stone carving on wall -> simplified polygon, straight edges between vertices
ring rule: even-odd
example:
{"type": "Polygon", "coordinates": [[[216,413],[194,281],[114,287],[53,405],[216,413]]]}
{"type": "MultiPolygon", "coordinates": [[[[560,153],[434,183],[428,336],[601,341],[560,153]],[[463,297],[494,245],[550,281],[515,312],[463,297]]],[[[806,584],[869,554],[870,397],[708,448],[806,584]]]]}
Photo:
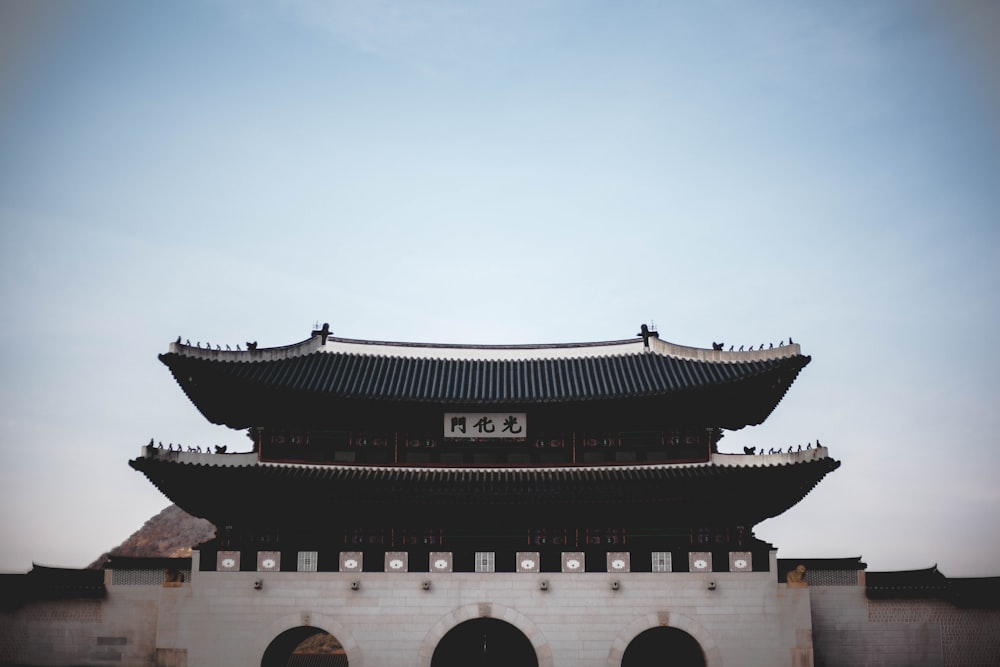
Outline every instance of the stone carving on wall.
{"type": "Polygon", "coordinates": [[[183,571],[173,568],[164,568],[164,577],[162,585],[164,587],[181,587],[185,579],[183,571]]]}
{"type": "Polygon", "coordinates": [[[793,584],[806,585],[805,577],[806,571],[806,567],[800,563],[794,569],[789,571],[786,576],[786,582],[789,584],[793,584]]]}

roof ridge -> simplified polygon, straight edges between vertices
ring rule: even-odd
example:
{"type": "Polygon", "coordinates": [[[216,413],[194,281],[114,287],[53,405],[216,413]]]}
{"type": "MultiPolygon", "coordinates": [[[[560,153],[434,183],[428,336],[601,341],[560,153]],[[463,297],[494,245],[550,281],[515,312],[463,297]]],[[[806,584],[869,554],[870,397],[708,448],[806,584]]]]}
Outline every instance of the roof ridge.
{"type": "Polygon", "coordinates": [[[192,357],[225,361],[270,361],[318,353],[354,352],[359,355],[440,359],[521,360],[624,356],[632,354],[650,354],[695,361],[730,363],[771,360],[802,355],[799,343],[792,343],[768,349],[731,351],[701,348],[668,342],[656,337],[584,342],[523,344],[477,344],[382,341],[329,336],[314,332],[313,336],[300,342],[282,346],[261,348],[255,343],[247,343],[247,349],[231,349],[228,344],[224,351],[221,346],[201,348],[201,340],[192,346],[189,339],[182,344],[180,338],[169,344],[168,353],[192,357]],[[594,354],[601,349],[608,349],[608,354],[594,354]],[[453,354],[434,354],[435,351],[449,351],[453,354]],[[526,356],[526,352],[540,352],[534,356],[526,356]],[[380,355],[372,350],[384,350],[385,354],[380,355]]]}

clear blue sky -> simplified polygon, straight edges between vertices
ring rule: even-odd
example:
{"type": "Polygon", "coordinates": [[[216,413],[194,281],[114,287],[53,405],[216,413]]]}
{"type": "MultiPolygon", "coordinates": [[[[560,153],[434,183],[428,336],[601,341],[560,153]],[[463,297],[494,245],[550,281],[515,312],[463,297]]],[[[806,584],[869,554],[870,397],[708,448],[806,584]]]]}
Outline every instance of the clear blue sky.
{"type": "Polygon", "coordinates": [[[304,339],[318,320],[347,337],[435,342],[544,343],[627,338],[652,320],[665,340],[688,345],[776,343],[792,335],[814,359],[765,425],[728,434],[723,450],[803,444],[819,438],[844,465],[787,514],[757,527],[784,557],[862,556],[874,570],[938,566],[949,576],[1000,574],[999,255],[1000,206],[1000,9],[992,2],[512,2],[207,1],[0,4],[0,277],[4,322],[0,335],[0,569],[19,571],[41,564],[83,567],[170,502],[126,463],[148,439],[245,449],[244,435],[206,423],[155,357],[178,335],[205,343],[280,345],[304,339]]]}

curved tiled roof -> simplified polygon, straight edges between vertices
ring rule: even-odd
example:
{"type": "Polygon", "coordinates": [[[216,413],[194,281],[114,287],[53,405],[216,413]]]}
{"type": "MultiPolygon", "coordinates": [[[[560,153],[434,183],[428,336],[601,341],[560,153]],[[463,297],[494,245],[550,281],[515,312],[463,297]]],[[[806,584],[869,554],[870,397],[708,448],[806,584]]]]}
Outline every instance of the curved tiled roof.
{"type": "Polygon", "coordinates": [[[0,574],[0,610],[10,611],[27,602],[38,600],[52,600],[72,598],[104,598],[107,594],[103,570],[95,569],[77,569],[50,567],[34,564],[32,569],[24,574],[0,574]]]}
{"type": "Polygon", "coordinates": [[[929,568],[903,571],[866,572],[866,596],[871,599],[905,599],[909,598],[944,599],[959,607],[972,608],[1000,608],[1000,577],[952,578],[946,577],[935,565],[929,568]]]}
{"type": "Polygon", "coordinates": [[[353,400],[462,405],[500,405],[581,402],[664,396],[714,388],[756,385],[747,398],[761,403],[756,413],[766,417],[810,358],[801,354],[797,344],[750,352],[729,352],[677,346],[654,338],[578,344],[521,346],[465,346],[375,342],[317,336],[288,347],[239,351],[212,350],[175,343],[160,357],[195,404],[213,421],[244,427],[238,418],[221,413],[232,412],[233,404],[220,409],[218,392],[286,392],[353,400]],[[773,391],[760,392],[760,383],[773,391]]]}
{"type": "Polygon", "coordinates": [[[876,572],[866,572],[866,594],[871,598],[914,597],[933,597],[942,595],[948,590],[948,580],[935,566],[918,570],[876,572]]]}
{"type": "Polygon", "coordinates": [[[510,517],[513,507],[564,507],[574,514],[585,508],[631,507],[638,513],[654,515],[661,525],[673,511],[676,520],[687,521],[697,512],[718,516],[740,515],[750,524],[778,514],[795,504],[840,463],[827,455],[826,447],[789,454],[767,455],[715,455],[706,463],[497,467],[424,467],[397,465],[378,466],[347,464],[318,465],[257,462],[255,454],[220,455],[173,452],[145,446],[142,455],[129,464],[146,476],[166,495],[189,513],[216,521],[234,521],[227,512],[253,517],[294,515],[271,504],[290,497],[294,507],[311,507],[319,514],[325,505],[343,512],[350,507],[366,512],[384,511],[395,517],[433,505],[437,516],[452,511],[468,515],[470,506],[499,508],[510,517]]]}

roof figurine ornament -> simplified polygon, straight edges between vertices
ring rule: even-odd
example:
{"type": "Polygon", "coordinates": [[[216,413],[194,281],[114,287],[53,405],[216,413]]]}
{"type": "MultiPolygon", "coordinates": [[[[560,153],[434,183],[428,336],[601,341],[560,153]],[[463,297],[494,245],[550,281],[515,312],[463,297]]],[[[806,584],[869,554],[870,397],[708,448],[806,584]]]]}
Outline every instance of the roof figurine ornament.
{"type": "Polygon", "coordinates": [[[649,347],[649,338],[659,338],[659,334],[655,329],[651,330],[651,328],[644,323],[641,326],[641,331],[635,336],[643,338],[644,347],[648,349],[649,347]]]}
{"type": "Polygon", "coordinates": [[[319,328],[313,330],[311,336],[320,336],[322,341],[322,345],[326,345],[327,340],[332,333],[330,329],[330,324],[325,322],[320,330],[319,328]]]}

